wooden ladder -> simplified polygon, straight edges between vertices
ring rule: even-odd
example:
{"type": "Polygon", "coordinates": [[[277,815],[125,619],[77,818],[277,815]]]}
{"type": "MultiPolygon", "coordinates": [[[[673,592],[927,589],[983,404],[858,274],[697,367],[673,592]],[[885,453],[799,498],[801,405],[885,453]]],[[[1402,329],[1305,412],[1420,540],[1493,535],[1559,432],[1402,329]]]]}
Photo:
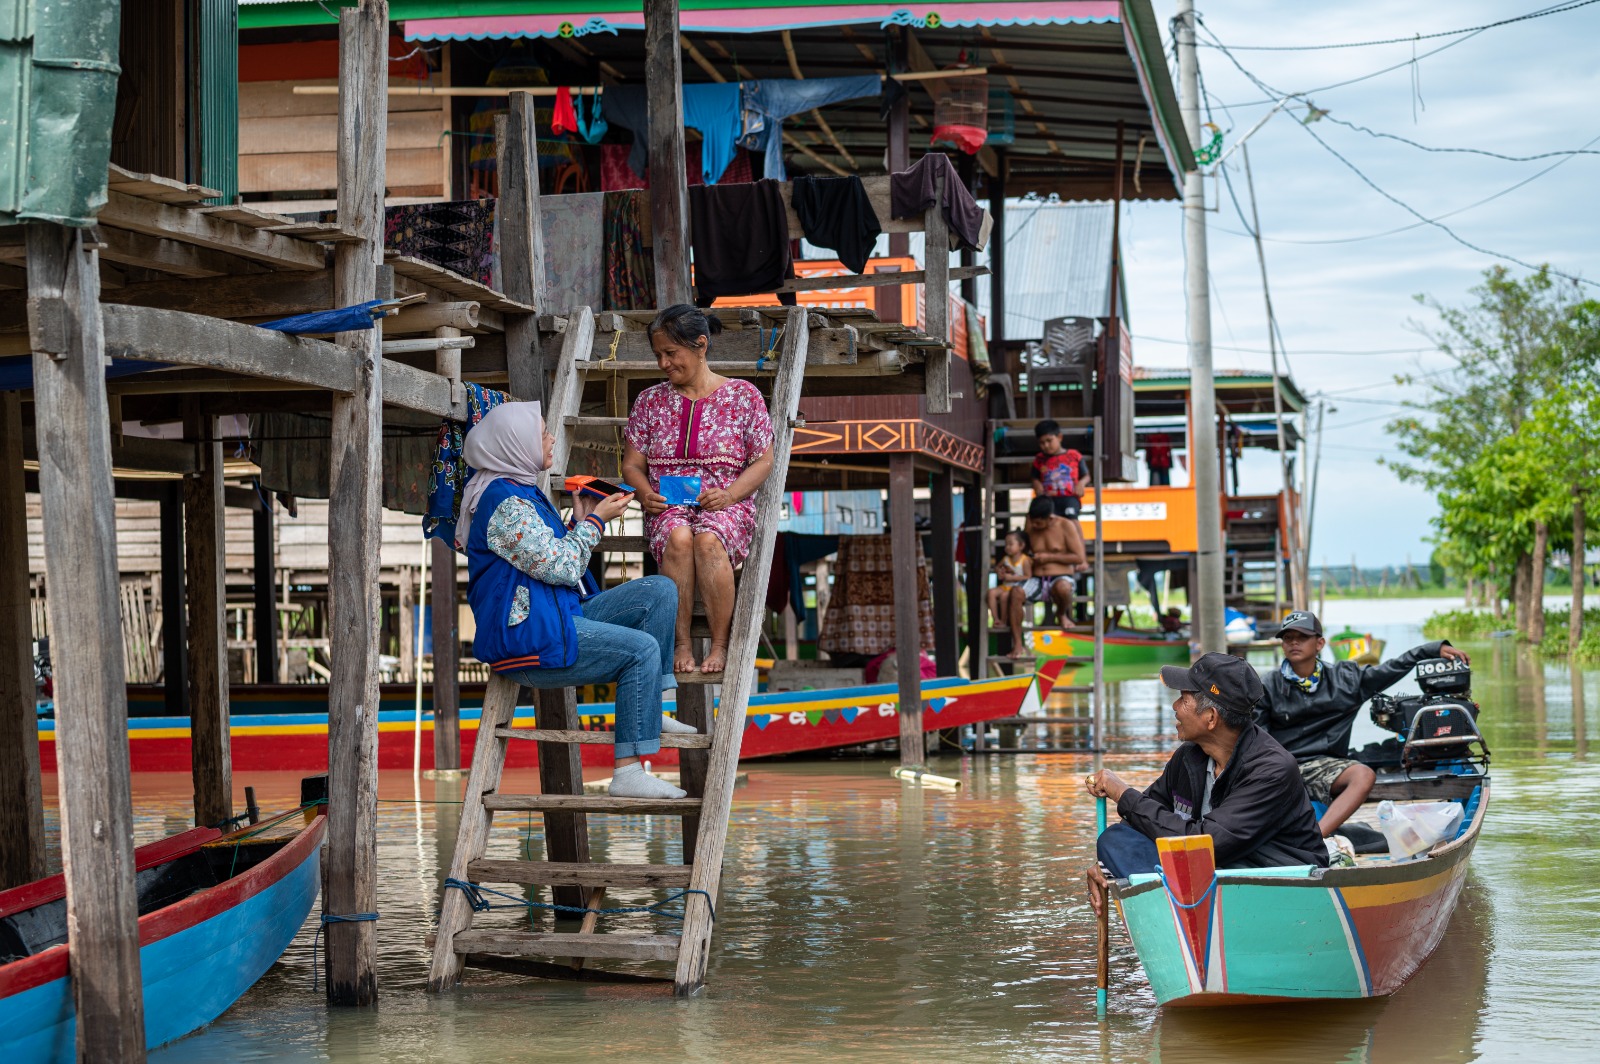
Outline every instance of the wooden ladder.
{"type": "MultiPolygon", "coordinates": [[[[685,891],[681,934],[597,933],[598,914],[585,915],[577,932],[555,932],[473,929],[474,912],[467,893],[453,886],[443,889],[428,988],[437,993],[458,983],[467,953],[572,958],[574,968],[591,958],[636,961],[675,961],[674,990],[684,996],[702,987],[709,958],[721,870],[748,701],[755,685],[757,644],[788,467],[808,346],[808,311],[800,308],[788,310],[769,404],[774,433],[772,473],[757,496],[755,533],[744,571],[758,577],[739,580],[721,695],[713,715],[704,684],[679,686],[678,718],[700,729],[697,735],[661,735],[662,747],[680,749],[680,783],[690,794],[682,799],[635,799],[583,794],[579,744],[614,744],[613,733],[580,730],[574,690],[539,692],[535,729],[512,727],[519,685],[496,674],[486,693],[449,876],[458,882],[551,886],[557,904],[596,910],[607,888],[644,888],[685,891]],[[589,814],[669,816],[683,821],[683,864],[622,864],[590,862],[586,821],[589,814]],[[547,861],[489,859],[486,855],[491,824],[495,811],[542,813],[545,824],[547,861]],[[501,794],[499,787],[510,742],[531,740],[538,743],[541,795],[501,794]]],[[[606,360],[591,360],[595,329],[594,315],[584,307],[569,317],[546,418],[557,440],[552,469],[564,470],[570,453],[572,423],[590,420],[577,418],[585,378],[609,372],[606,360]]]]}

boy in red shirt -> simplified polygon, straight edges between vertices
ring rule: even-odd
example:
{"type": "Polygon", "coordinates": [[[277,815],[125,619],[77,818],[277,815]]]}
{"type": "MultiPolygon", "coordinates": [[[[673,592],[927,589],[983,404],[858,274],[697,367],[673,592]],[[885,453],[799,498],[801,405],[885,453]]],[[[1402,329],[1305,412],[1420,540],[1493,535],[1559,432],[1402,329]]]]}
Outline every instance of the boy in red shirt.
{"type": "MultiPolygon", "coordinates": [[[[1056,515],[1067,518],[1075,529],[1079,543],[1085,542],[1079,518],[1082,496],[1090,479],[1088,467],[1079,450],[1063,448],[1061,428],[1055,420],[1045,419],[1036,424],[1035,434],[1039,449],[1032,462],[1032,485],[1035,496],[1049,500],[1056,515]]],[[[1081,572],[1089,569],[1086,563],[1076,569],[1081,572]]]]}

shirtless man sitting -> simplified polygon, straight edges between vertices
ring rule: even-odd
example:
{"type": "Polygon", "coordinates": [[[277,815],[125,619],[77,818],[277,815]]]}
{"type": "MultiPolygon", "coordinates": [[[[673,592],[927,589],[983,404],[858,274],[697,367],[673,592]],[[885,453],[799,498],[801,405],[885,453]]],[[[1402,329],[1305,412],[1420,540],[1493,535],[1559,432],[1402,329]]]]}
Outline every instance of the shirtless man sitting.
{"type": "Polygon", "coordinates": [[[1034,656],[1020,634],[1026,606],[1035,603],[1054,603],[1063,628],[1077,628],[1071,621],[1074,587],[1073,573],[1087,560],[1084,545],[1073,521],[1057,515],[1049,499],[1040,496],[1030,503],[1026,527],[1032,551],[1032,577],[1010,591],[1008,620],[1014,638],[1012,658],[1028,658],[1034,656]]]}

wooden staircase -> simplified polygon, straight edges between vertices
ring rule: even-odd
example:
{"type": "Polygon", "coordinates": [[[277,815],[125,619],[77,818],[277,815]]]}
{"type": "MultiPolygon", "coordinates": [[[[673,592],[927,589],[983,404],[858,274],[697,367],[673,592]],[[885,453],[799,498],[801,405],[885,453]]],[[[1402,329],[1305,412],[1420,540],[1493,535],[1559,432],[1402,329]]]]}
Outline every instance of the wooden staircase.
{"type": "MultiPolygon", "coordinates": [[[[466,954],[571,958],[574,968],[588,960],[675,961],[674,990],[684,996],[702,987],[709,958],[723,857],[748,700],[756,683],[757,640],[788,466],[809,340],[808,312],[791,308],[785,318],[770,399],[774,436],[772,473],[757,496],[755,533],[745,570],[763,578],[739,580],[725,674],[679,674],[678,718],[700,730],[696,735],[661,735],[662,747],[680,749],[680,784],[690,796],[680,799],[633,799],[583,794],[579,745],[615,743],[611,733],[580,730],[573,691],[540,691],[535,729],[511,727],[520,688],[502,676],[492,678],[486,694],[449,878],[461,882],[550,886],[557,904],[590,910],[575,931],[545,932],[475,929],[470,894],[449,884],[443,891],[428,988],[439,993],[459,981],[466,954]],[[682,864],[615,864],[588,861],[588,815],[667,816],[682,822],[682,864]],[[610,887],[678,891],[684,916],[680,934],[603,933],[597,911],[610,887]],[[542,814],[545,825],[547,861],[491,859],[485,855],[495,812],[542,814]],[[499,788],[510,742],[538,743],[542,794],[502,794],[499,788]],[[707,683],[722,683],[714,715],[707,683]]],[[[557,439],[552,469],[565,470],[572,447],[574,429],[603,419],[577,417],[585,379],[614,375],[615,365],[591,357],[595,328],[594,315],[585,307],[569,317],[546,419],[557,439]]],[[[603,539],[600,550],[644,550],[641,536],[603,539]]],[[[744,365],[717,361],[716,370],[737,377],[744,365]]],[[[770,360],[763,360],[758,372],[771,377],[770,360]]]]}

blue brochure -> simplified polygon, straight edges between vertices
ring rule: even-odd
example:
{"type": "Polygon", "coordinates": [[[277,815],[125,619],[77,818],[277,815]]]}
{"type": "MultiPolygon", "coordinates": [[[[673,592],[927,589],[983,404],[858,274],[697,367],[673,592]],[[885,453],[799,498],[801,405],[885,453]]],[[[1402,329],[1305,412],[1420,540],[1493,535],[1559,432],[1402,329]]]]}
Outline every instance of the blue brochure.
{"type": "Polygon", "coordinates": [[[659,479],[660,492],[669,506],[696,506],[702,491],[702,479],[698,476],[664,476],[659,479]]]}

